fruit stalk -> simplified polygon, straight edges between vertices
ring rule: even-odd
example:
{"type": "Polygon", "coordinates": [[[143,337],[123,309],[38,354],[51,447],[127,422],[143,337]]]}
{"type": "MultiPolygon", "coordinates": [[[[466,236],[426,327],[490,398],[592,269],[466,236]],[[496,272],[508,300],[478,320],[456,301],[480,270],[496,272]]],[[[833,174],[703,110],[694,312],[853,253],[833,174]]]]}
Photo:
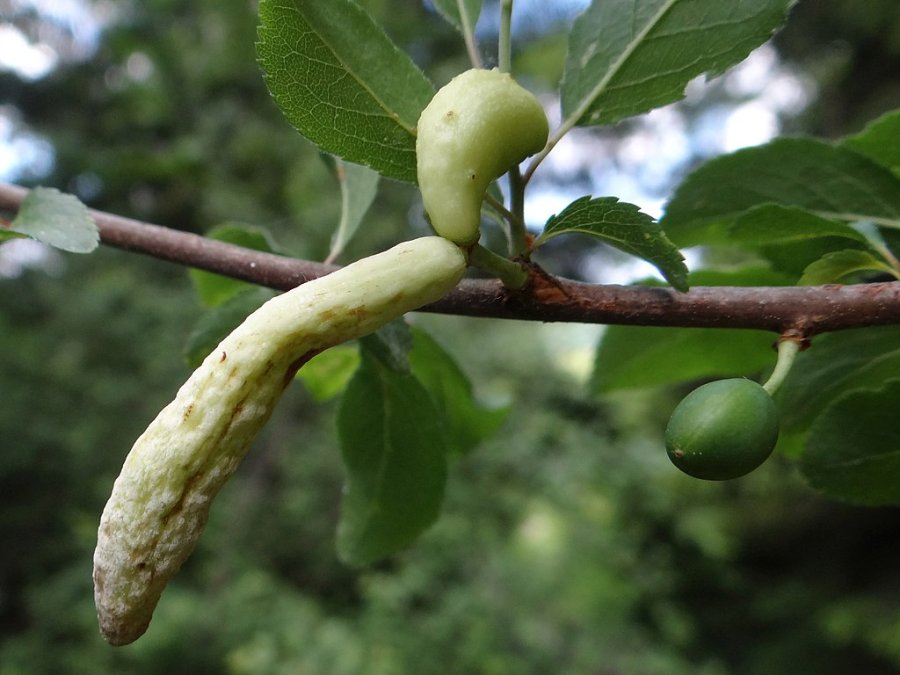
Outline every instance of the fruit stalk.
{"type": "Polygon", "coordinates": [[[771,397],[778,390],[792,367],[795,358],[801,349],[802,345],[802,340],[792,337],[786,337],[782,336],[779,340],[777,347],[778,354],[775,368],[767,380],[762,386],[771,397]]]}

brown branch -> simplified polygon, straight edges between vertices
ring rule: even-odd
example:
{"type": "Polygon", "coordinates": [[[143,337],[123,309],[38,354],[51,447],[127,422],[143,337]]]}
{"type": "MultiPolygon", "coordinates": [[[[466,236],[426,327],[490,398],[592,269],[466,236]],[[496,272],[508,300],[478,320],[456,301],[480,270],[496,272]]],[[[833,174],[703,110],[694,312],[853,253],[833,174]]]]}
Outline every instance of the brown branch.
{"type": "MultiPolygon", "coordinates": [[[[596,285],[555,278],[534,269],[528,289],[520,292],[507,291],[497,280],[464,280],[452,293],[423,311],[472,316],[527,320],[659,326],[743,328],[790,332],[808,337],[818,333],[840,329],[900,323],[900,282],[799,287],[695,287],[686,294],[659,287],[596,285]]],[[[98,211],[91,211],[104,244],[229,276],[283,291],[334,270],[334,266],[258,252],[191,234],[98,211]]],[[[0,183],[0,209],[16,211],[27,193],[24,188],[0,183]]]]}

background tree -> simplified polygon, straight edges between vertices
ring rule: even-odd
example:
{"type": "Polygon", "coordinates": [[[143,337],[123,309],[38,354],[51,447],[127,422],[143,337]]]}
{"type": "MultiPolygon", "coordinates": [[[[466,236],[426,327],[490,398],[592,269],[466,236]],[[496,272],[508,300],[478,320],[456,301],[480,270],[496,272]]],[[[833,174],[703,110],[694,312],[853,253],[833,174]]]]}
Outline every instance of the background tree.
{"type": "MultiPolygon", "coordinates": [[[[344,477],[334,439],[335,399],[314,406],[310,390],[293,386],[245,465],[218,502],[200,548],[170,588],[148,635],[133,647],[112,651],[97,636],[88,578],[97,517],[127,448],[188,373],[178,355],[204,311],[183,268],[106,248],[89,257],[43,255],[40,266],[3,278],[0,436],[3,440],[0,581],[0,672],[549,672],[797,672],[898,671],[896,584],[896,510],[844,506],[810,492],[783,454],[739,483],[704,484],[677,475],[662,455],[662,427],[677,398],[695,383],[617,390],[608,382],[616,373],[594,375],[593,390],[612,390],[599,401],[583,396],[596,330],[423,315],[415,319],[464,365],[485,402],[513,402],[502,431],[453,464],[442,518],[414,547],[377,566],[357,570],[336,560],[333,540],[344,477]]],[[[280,248],[303,259],[325,259],[338,213],[338,187],[316,150],[288,127],[266,91],[253,54],[257,16],[245,3],[155,3],[128,6],[106,26],[96,52],[32,81],[8,72],[0,80],[4,117],[52,144],[52,171],[20,178],[73,191],[93,207],[197,233],[233,221],[267,226],[280,248]]],[[[885,27],[899,20],[890,2],[868,4],[848,18],[837,2],[800,3],[775,45],[797,63],[820,63],[840,35],[838,67],[820,73],[819,97],[788,126],[841,137],[896,105],[897,87],[889,69],[865,67],[897,59],[885,27]],[[849,96],[855,72],[866,72],[865,96],[849,96]]],[[[438,82],[465,67],[456,32],[420,3],[367,3],[366,7],[438,82]]],[[[412,186],[383,181],[379,196],[342,258],[349,261],[425,227],[399,218],[416,199],[412,186]]],[[[523,76],[538,79],[561,44],[550,36],[516,43],[523,76]]],[[[542,249],[547,268],[584,273],[597,252],[558,241],[542,249]]],[[[7,3],[3,15],[27,33],[50,26],[50,17],[7,3]]],[[[743,373],[770,365],[770,333],[750,345],[759,356],[743,373]]],[[[882,328],[863,337],[896,345],[894,328],[882,328]]],[[[736,343],[737,335],[718,332],[715,341],[736,343]]]]}

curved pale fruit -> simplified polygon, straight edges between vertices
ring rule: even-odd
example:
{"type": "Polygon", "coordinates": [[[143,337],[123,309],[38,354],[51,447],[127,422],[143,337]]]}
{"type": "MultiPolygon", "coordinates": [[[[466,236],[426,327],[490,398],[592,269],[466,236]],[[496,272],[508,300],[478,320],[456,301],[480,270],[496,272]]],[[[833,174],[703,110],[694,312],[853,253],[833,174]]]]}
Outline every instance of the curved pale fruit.
{"type": "Polygon", "coordinates": [[[479,238],[481,204],[487,187],[500,176],[527,157],[541,150],[547,142],[549,127],[543,108],[533,94],[516,83],[511,76],[498,70],[472,69],[457,76],[437,92],[419,118],[416,144],[418,181],[426,211],[436,232],[462,246],[474,244],[479,238]]]}
{"type": "Polygon", "coordinates": [[[297,370],[309,358],[324,349],[371,332],[407,312],[441,298],[457,284],[466,269],[466,258],[456,245],[440,237],[426,237],[404,243],[302,285],[265,303],[219,344],[136,441],[123,466],[101,518],[94,560],[95,601],[102,635],[113,645],[129,644],[145,632],[164,587],[191,552],[206,523],[212,499],[238,465],[297,370]]]}

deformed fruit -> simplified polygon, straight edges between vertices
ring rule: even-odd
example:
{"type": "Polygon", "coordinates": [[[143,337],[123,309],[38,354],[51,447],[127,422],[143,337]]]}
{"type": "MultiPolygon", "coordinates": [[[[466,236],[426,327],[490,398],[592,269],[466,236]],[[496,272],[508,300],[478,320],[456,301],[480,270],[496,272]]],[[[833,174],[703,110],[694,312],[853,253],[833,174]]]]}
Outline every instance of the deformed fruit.
{"type": "Polygon", "coordinates": [[[487,187],[504,173],[527,157],[541,150],[547,142],[549,130],[548,121],[540,103],[532,93],[518,84],[509,74],[498,70],[472,69],[459,74],[439,90],[420,115],[417,128],[417,177],[424,205],[436,233],[462,246],[468,246],[478,241],[481,205],[487,187]]]}
{"type": "Polygon", "coordinates": [[[735,378],[712,382],[701,386],[684,398],[672,414],[665,435],[668,456],[676,467],[694,477],[709,480],[727,480],[743,476],[760,466],[770,455],[777,441],[779,433],[778,411],[768,392],[758,383],[742,378],[735,378]]]}
{"type": "Polygon", "coordinates": [[[441,237],[423,237],[358,261],[324,277],[308,282],[265,303],[219,344],[136,441],[123,466],[101,518],[94,558],[95,601],[102,634],[110,644],[121,645],[132,642],[145,632],[164,587],[192,551],[206,523],[212,500],[238,465],[297,370],[310,356],[342,342],[365,335],[406,313],[442,297],[459,282],[466,268],[466,258],[459,248],[441,237]]]}

